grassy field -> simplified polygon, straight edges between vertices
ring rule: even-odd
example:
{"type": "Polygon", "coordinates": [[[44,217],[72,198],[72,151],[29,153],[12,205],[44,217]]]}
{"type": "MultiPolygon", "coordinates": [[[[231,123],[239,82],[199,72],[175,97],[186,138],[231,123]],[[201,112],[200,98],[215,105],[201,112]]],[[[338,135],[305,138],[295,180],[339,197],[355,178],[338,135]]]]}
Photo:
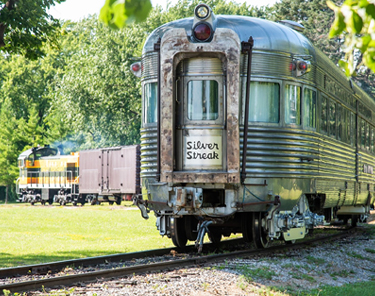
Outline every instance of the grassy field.
{"type": "Polygon", "coordinates": [[[7,205],[1,204],[0,209],[0,268],[55,261],[93,256],[136,251],[173,246],[171,240],[166,237],[162,238],[155,227],[156,218],[151,214],[149,220],[143,220],[137,207],[125,206],[114,206],[104,205],[94,206],[86,205],[82,207],[64,206],[31,206],[27,204],[13,204],[7,205]]]}
{"type": "MultiPolygon", "coordinates": [[[[0,204],[0,268],[86,257],[169,247],[173,246],[171,240],[166,237],[162,238],[155,227],[156,218],[151,213],[149,221],[141,218],[140,211],[129,203],[121,206],[111,206],[107,205],[75,207],[71,206],[47,206],[23,204],[0,204]]],[[[281,290],[276,288],[268,287],[268,291],[259,292],[259,295],[297,295],[301,296],[312,295],[323,296],[345,295],[349,296],[353,295],[370,296],[374,295],[375,287],[375,281],[371,281],[337,287],[322,287],[316,290],[305,291],[281,290]]]]}

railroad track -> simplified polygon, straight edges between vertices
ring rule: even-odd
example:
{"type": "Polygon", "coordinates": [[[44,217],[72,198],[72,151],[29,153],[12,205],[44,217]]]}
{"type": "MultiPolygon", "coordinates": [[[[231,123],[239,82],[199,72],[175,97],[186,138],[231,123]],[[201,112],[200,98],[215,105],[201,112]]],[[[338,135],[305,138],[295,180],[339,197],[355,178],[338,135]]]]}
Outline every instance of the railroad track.
{"type": "MultiPolygon", "coordinates": [[[[162,259],[158,262],[145,264],[136,264],[132,266],[120,267],[113,269],[104,269],[69,275],[58,276],[58,275],[48,278],[35,279],[11,283],[0,285],[0,296],[6,290],[12,293],[37,290],[45,288],[64,287],[70,286],[81,283],[95,281],[98,279],[106,279],[150,272],[183,268],[191,266],[198,266],[210,263],[217,262],[240,257],[265,256],[287,250],[296,249],[331,240],[338,239],[348,236],[353,232],[353,228],[348,228],[342,231],[322,237],[306,240],[295,244],[274,246],[266,249],[250,249],[234,251],[229,253],[206,255],[200,255],[196,254],[190,258],[179,259],[180,255],[166,261],[162,259]]],[[[56,262],[52,263],[37,265],[13,268],[0,269],[0,277],[5,277],[10,278],[20,274],[24,275],[32,273],[46,273],[61,270],[68,266],[86,266],[105,263],[109,262],[133,260],[137,258],[160,256],[164,256],[176,252],[175,248],[166,248],[168,249],[152,250],[148,251],[104,256],[56,262]]],[[[227,245],[241,244],[241,240],[229,240],[222,242],[227,245]]],[[[184,251],[192,251],[195,246],[190,246],[184,251]]],[[[204,247],[210,249],[210,243],[204,247]]]]}

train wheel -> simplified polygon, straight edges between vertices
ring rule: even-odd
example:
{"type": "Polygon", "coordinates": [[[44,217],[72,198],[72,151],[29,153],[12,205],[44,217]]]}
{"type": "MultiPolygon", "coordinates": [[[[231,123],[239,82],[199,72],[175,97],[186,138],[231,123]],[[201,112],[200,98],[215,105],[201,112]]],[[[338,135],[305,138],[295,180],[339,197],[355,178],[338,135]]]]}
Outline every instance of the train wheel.
{"type": "Polygon", "coordinates": [[[351,225],[352,227],[356,227],[358,222],[358,215],[352,215],[351,218],[351,225]]]}
{"type": "Polygon", "coordinates": [[[184,225],[185,223],[184,218],[170,218],[171,224],[172,235],[171,236],[173,244],[178,248],[183,248],[185,247],[187,242],[187,238],[184,225]]]}
{"type": "Polygon", "coordinates": [[[241,226],[243,238],[245,241],[246,242],[250,242],[253,240],[252,227],[252,214],[250,213],[243,213],[242,217],[241,226]]]}
{"type": "Polygon", "coordinates": [[[195,217],[191,216],[186,216],[184,217],[185,223],[185,232],[188,240],[193,241],[195,241],[197,238],[198,231],[197,230],[198,221],[195,217]]]}
{"type": "Polygon", "coordinates": [[[223,235],[219,232],[211,231],[208,232],[208,237],[210,241],[214,244],[219,244],[221,240],[222,236],[223,235]]]}
{"type": "Polygon", "coordinates": [[[45,205],[46,202],[43,200],[41,201],[41,205],[45,205]]]}
{"type": "Polygon", "coordinates": [[[260,212],[256,212],[258,213],[253,213],[253,217],[252,221],[253,227],[253,238],[256,248],[260,249],[263,248],[267,248],[269,244],[269,238],[267,233],[264,229],[263,225],[264,219],[264,215],[260,212]]]}
{"type": "Polygon", "coordinates": [[[114,203],[114,201],[109,201],[109,205],[113,205],[114,203]]]}

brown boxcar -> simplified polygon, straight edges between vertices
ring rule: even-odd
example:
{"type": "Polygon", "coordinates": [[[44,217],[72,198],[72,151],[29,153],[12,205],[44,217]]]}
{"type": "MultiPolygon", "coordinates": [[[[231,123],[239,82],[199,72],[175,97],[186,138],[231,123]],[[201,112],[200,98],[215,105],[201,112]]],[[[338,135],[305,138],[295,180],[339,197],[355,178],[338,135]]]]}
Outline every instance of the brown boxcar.
{"type": "Polygon", "coordinates": [[[127,196],[140,193],[140,148],[138,144],[133,146],[129,146],[110,148],[103,148],[92,150],[80,151],[80,171],[79,190],[80,194],[85,195],[91,204],[99,203],[102,201],[107,201],[112,204],[114,201],[118,204],[127,196]]]}

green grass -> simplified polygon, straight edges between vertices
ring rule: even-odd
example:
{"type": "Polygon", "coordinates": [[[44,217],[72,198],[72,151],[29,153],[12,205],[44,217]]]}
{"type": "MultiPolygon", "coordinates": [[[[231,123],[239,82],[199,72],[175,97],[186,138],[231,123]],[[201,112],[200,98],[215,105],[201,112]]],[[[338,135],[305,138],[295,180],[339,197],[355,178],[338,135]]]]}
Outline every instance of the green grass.
{"type": "Polygon", "coordinates": [[[41,206],[32,206],[23,204],[0,205],[0,268],[79,258],[160,248],[169,247],[173,245],[170,239],[161,237],[155,226],[156,219],[152,213],[147,221],[140,216],[140,211],[136,208],[121,206],[110,206],[106,205],[94,206],[86,205],[82,207],[41,206]]]}
{"type": "Polygon", "coordinates": [[[375,281],[370,281],[368,282],[360,282],[353,284],[349,284],[341,286],[336,287],[328,286],[324,286],[317,289],[309,290],[298,290],[294,287],[290,287],[286,290],[282,288],[273,288],[274,292],[278,290],[284,292],[285,295],[296,296],[353,296],[357,295],[366,296],[373,296],[375,289],[375,281]]]}

